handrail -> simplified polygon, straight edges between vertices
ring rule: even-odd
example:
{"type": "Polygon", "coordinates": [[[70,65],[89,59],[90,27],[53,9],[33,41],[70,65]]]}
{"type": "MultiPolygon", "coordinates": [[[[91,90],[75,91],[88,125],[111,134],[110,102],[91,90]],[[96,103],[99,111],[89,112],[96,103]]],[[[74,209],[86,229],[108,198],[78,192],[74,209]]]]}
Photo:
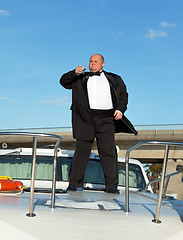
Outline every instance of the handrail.
{"type": "Polygon", "coordinates": [[[53,171],[52,190],[51,204],[51,208],[54,208],[55,206],[55,197],[56,179],[56,168],[57,158],[58,148],[61,142],[62,138],[62,137],[58,135],[42,133],[24,132],[0,132],[0,135],[17,135],[22,136],[33,137],[33,143],[32,162],[32,168],[31,183],[30,198],[30,202],[29,213],[25,215],[27,215],[29,217],[34,217],[35,215],[33,212],[34,194],[35,173],[36,159],[36,153],[37,141],[36,137],[43,137],[54,138],[58,139],[55,145],[54,152],[53,171]]]}
{"type": "Polygon", "coordinates": [[[163,192],[163,188],[165,179],[165,175],[168,159],[169,147],[172,146],[183,146],[183,143],[181,142],[175,142],[157,141],[142,141],[128,149],[126,153],[125,160],[126,165],[125,182],[125,210],[126,212],[130,212],[129,205],[129,161],[130,153],[134,150],[135,150],[144,145],[161,145],[165,146],[165,152],[163,164],[161,181],[160,186],[158,199],[156,213],[155,219],[153,219],[153,222],[158,223],[160,223],[159,216],[160,211],[161,203],[163,192]]]}
{"type": "MultiPolygon", "coordinates": [[[[150,185],[157,182],[161,181],[161,177],[159,178],[154,179],[150,181],[149,181],[144,190],[146,192],[149,186],[150,185]]],[[[177,171],[170,174],[167,174],[165,177],[166,180],[166,177],[168,182],[170,178],[171,177],[182,173],[177,171]]],[[[165,187],[163,188],[165,188],[164,192],[165,194],[166,190],[167,186],[165,187]]],[[[167,185],[167,182],[166,183],[167,185]]]]}

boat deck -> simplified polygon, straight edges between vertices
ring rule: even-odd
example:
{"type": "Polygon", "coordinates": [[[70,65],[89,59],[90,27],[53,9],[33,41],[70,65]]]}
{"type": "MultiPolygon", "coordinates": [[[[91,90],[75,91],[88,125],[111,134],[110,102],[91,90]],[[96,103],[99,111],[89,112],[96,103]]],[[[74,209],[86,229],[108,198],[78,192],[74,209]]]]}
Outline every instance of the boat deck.
{"type": "Polygon", "coordinates": [[[156,202],[156,197],[151,197],[152,194],[137,192],[130,192],[130,210],[132,211],[127,214],[125,211],[125,201],[124,192],[117,194],[110,194],[97,191],[90,191],[81,191],[56,194],[55,205],[57,206],[53,209],[50,208],[51,198],[51,194],[43,193],[34,193],[34,209],[35,217],[27,217],[26,215],[29,211],[29,201],[30,193],[26,192],[15,196],[0,195],[0,210],[1,216],[0,220],[1,232],[1,236],[4,236],[8,239],[24,239],[28,240],[35,239],[68,239],[92,240],[103,239],[107,240],[124,239],[148,239],[182,239],[183,231],[182,213],[175,211],[172,207],[174,201],[163,201],[160,214],[161,224],[156,224],[151,221],[155,218],[157,200],[156,202]]]}

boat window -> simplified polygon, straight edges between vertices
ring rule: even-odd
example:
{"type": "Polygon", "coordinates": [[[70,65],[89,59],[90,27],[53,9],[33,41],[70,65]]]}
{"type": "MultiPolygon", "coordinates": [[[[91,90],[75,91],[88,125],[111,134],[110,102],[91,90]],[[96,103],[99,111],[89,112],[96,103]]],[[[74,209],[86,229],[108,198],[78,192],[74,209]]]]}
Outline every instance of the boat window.
{"type": "MultiPolygon", "coordinates": [[[[9,176],[15,179],[31,179],[32,156],[16,155],[0,155],[0,176],[9,176]]],[[[36,161],[36,165],[35,180],[52,180],[53,172],[53,156],[37,156],[36,161]]],[[[93,159],[89,161],[85,174],[84,183],[100,184],[105,184],[104,176],[102,171],[101,162],[98,160],[93,159]]],[[[145,188],[145,181],[141,169],[138,165],[134,164],[129,164],[129,186],[134,188],[138,188],[142,189],[145,188]]],[[[57,166],[57,181],[61,181],[68,182],[72,159],[72,157],[58,157],[57,166]]],[[[125,163],[118,163],[119,182],[119,186],[125,186],[125,163]]]]}
{"type": "MultiPolygon", "coordinates": [[[[88,164],[87,168],[85,172],[84,182],[91,183],[101,184],[105,184],[103,172],[101,167],[101,163],[99,161],[91,160],[90,160],[88,164]]],[[[61,170],[58,175],[61,176],[61,181],[69,181],[69,175],[71,166],[72,158],[64,157],[60,158],[59,157],[58,165],[60,165],[60,168],[61,170]],[[60,164],[59,162],[60,160],[60,164]]],[[[59,170],[59,167],[58,168],[59,170]]]]}
{"type": "Polygon", "coordinates": [[[69,180],[69,176],[72,160],[72,158],[70,157],[60,157],[58,158],[58,162],[57,166],[58,172],[57,176],[60,176],[60,181],[64,181],[68,182],[69,180]]]}
{"type": "MultiPolygon", "coordinates": [[[[32,178],[31,177],[32,155],[0,155],[0,176],[9,176],[14,179],[30,180],[32,178]]],[[[53,172],[53,156],[41,156],[37,155],[36,158],[35,180],[52,180],[53,172]]],[[[56,180],[59,181],[68,181],[69,177],[70,168],[72,160],[72,158],[64,157],[58,157],[57,166],[57,176],[56,180]]]]}
{"type": "MultiPolygon", "coordinates": [[[[135,164],[129,163],[129,186],[135,188],[144,189],[146,185],[144,177],[142,172],[140,166],[139,166],[135,164]]],[[[119,163],[118,165],[119,183],[120,186],[125,186],[125,163],[119,163]]]]}
{"type": "MultiPolygon", "coordinates": [[[[105,184],[104,176],[102,171],[101,162],[97,160],[90,160],[87,167],[85,174],[84,181],[85,183],[100,184],[105,184]]],[[[134,164],[129,164],[129,186],[133,188],[137,188],[141,189],[145,188],[146,185],[144,177],[140,167],[138,165],[134,164]]],[[[61,163],[60,165],[62,170],[62,174],[59,174],[60,176],[62,175],[62,181],[69,181],[69,175],[71,164],[72,159],[67,158],[63,158],[61,159],[61,163]]],[[[118,186],[125,186],[125,163],[119,163],[118,166],[119,182],[118,186]]]]}
{"type": "Polygon", "coordinates": [[[99,184],[105,184],[105,181],[102,168],[101,163],[101,162],[93,160],[94,161],[89,161],[85,174],[84,182],[88,183],[99,184]]]}
{"type": "MultiPolygon", "coordinates": [[[[1,155],[0,158],[0,175],[3,176],[9,176],[14,179],[31,179],[32,156],[18,155],[1,155]]],[[[46,180],[52,180],[53,170],[53,157],[37,156],[36,158],[36,162],[35,179],[46,180]]]]}

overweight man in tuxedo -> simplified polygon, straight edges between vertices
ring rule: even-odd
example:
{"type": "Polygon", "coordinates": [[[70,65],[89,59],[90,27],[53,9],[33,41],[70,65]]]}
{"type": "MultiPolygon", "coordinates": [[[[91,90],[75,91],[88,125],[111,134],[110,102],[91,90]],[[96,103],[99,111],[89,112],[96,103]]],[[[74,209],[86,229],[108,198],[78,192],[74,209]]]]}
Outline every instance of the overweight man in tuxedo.
{"type": "Polygon", "coordinates": [[[72,103],[71,107],[72,113],[72,117],[73,137],[77,140],[75,152],[72,162],[69,185],[67,190],[76,191],[77,187],[83,187],[84,175],[90,155],[94,139],[96,138],[97,146],[101,162],[106,184],[105,191],[109,193],[117,193],[119,192],[117,188],[118,184],[117,156],[115,144],[115,123],[121,119],[127,107],[128,99],[128,95],[125,84],[120,76],[102,70],[105,64],[103,56],[99,54],[95,54],[91,56],[89,63],[89,68],[90,72],[84,72],[84,68],[80,65],[73,70],[66,73],[61,77],[60,84],[67,89],[72,89],[72,103]]]}

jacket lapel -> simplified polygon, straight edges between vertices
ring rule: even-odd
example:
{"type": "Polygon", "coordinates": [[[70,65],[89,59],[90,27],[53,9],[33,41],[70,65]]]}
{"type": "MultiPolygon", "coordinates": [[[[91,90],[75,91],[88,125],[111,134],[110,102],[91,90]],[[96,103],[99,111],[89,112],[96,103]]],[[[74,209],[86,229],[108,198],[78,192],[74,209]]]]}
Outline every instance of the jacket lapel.
{"type": "Polygon", "coordinates": [[[118,82],[116,81],[115,77],[104,71],[104,73],[108,80],[111,87],[114,89],[116,96],[117,97],[118,82]]]}
{"type": "Polygon", "coordinates": [[[104,73],[106,77],[108,80],[110,86],[112,99],[114,108],[118,107],[117,106],[117,98],[118,88],[118,84],[115,78],[106,72],[104,70],[104,73]]]}
{"type": "Polygon", "coordinates": [[[81,81],[82,83],[83,89],[84,87],[84,91],[87,95],[87,83],[89,76],[86,72],[86,75],[85,73],[81,81]]]}

